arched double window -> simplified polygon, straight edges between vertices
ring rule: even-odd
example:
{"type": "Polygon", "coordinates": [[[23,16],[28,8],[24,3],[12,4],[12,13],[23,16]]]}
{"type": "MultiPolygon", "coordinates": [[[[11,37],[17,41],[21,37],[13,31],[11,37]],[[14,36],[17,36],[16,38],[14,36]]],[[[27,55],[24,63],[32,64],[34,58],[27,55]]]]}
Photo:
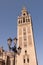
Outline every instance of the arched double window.
{"type": "Polygon", "coordinates": [[[25,64],[29,63],[29,54],[28,56],[26,49],[25,51],[25,55],[23,55],[23,63],[27,63],[25,64]]]}

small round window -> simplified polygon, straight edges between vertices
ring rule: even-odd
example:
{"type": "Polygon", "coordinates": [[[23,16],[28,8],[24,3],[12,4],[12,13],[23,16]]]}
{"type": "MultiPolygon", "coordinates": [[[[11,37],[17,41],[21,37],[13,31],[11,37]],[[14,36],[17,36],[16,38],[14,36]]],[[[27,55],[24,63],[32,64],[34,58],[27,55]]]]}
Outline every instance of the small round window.
{"type": "Polygon", "coordinates": [[[25,12],[23,15],[25,16],[25,12]]]}

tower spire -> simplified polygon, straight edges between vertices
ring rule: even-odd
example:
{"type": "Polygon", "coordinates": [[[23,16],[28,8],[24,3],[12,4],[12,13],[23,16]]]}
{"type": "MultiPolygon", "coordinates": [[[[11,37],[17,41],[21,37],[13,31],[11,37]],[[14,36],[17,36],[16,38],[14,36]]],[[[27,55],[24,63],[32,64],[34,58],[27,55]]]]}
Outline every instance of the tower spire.
{"type": "Polygon", "coordinates": [[[28,15],[28,12],[25,6],[22,8],[21,14],[22,12],[22,17],[24,15],[28,15]]]}

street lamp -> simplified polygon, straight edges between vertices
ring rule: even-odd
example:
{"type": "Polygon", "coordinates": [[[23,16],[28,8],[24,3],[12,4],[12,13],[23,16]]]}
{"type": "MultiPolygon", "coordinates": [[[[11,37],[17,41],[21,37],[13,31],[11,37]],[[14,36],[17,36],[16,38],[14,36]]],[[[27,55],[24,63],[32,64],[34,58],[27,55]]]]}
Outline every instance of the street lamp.
{"type": "Polygon", "coordinates": [[[8,38],[7,42],[8,42],[9,51],[10,50],[12,50],[14,53],[19,54],[20,54],[21,50],[21,49],[20,45],[17,49],[17,41],[18,39],[16,37],[12,40],[12,38],[8,38]],[[14,47],[11,47],[12,41],[15,41],[14,42],[14,47]]]}
{"type": "Polygon", "coordinates": [[[7,41],[9,49],[9,52],[11,48],[10,47],[12,43],[12,39],[9,37],[7,41]]]}
{"type": "Polygon", "coordinates": [[[14,53],[14,65],[15,65],[15,57],[17,53],[19,55],[21,51],[21,47],[19,46],[17,49],[17,38],[15,37],[12,41],[12,38],[8,38],[7,43],[8,41],[9,52],[11,49],[14,53]],[[11,46],[13,40],[14,42],[14,46],[12,48],[11,46]]]}

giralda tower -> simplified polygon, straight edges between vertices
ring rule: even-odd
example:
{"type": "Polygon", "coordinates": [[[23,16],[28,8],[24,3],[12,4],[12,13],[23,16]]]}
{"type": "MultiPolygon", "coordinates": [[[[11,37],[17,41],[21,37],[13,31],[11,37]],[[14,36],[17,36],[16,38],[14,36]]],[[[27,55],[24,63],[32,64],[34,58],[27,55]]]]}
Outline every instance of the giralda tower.
{"type": "Polygon", "coordinates": [[[21,14],[22,15],[18,16],[17,25],[17,33],[18,43],[17,41],[19,47],[20,46],[22,49],[20,55],[17,55],[17,64],[15,65],[37,65],[37,61],[35,48],[34,39],[33,32],[32,23],[32,19],[30,15],[27,11],[25,7],[24,7],[21,12],[21,14]]]}

